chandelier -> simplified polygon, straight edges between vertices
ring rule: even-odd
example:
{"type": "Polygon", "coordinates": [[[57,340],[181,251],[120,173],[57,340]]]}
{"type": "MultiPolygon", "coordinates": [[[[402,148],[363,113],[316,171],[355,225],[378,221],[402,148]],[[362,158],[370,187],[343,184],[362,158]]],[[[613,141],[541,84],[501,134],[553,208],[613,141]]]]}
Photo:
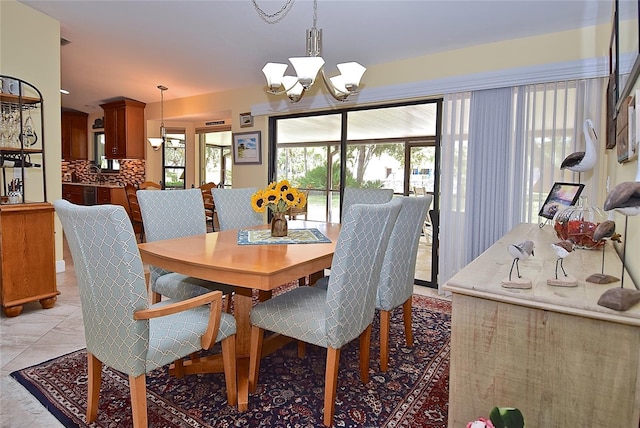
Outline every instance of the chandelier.
{"type": "MultiPolygon", "coordinates": [[[[286,94],[289,99],[294,103],[299,101],[307,90],[313,85],[319,72],[328,91],[337,101],[344,101],[351,95],[357,92],[361,78],[367,68],[356,62],[351,62],[336,64],[340,73],[336,76],[327,78],[323,68],[325,61],[321,56],[322,46],[322,29],[316,29],[317,13],[317,0],[313,1],[313,27],[306,30],[306,57],[293,57],[289,59],[295,70],[297,76],[290,76],[284,75],[289,65],[280,63],[267,63],[262,70],[266,78],[268,87],[267,92],[274,95],[286,94]]],[[[269,23],[275,23],[282,19],[288,11],[292,0],[288,0],[279,12],[269,15],[260,9],[255,0],[253,0],[254,6],[262,18],[269,23]],[[278,18],[272,22],[266,19],[274,17],[278,18]]]]}
{"type": "Polygon", "coordinates": [[[168,88],[162,85],[158,85],[157,87],[161,92],[161,121],[160,132],[161,138],[148,138],[149,142],[153,148],[154,151],[157,151],[164,142],[166,142],[166,130],[164,126],[163,117],[163,92],[167,90],[168,88]]]}

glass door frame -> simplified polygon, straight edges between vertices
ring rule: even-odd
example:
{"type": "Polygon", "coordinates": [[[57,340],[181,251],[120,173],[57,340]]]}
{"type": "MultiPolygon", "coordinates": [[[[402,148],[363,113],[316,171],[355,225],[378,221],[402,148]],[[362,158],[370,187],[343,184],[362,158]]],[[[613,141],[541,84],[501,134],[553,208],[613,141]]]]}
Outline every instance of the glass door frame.
{"type": "MultiPolygon", "coordinates": [[[[277,181],[277,120],[293,118],[308,117],[320,115],[341,114],[341,137],[339,142],[341,149],[340,163],[341,167],[340,176],[340,206],[342,206],[347,167],[347,160],[344,154],[347,150],[347,114],[352,111],[369,110],[392,107],[400,107],[421,104],[436,104],[435,148],[434,185],[434,197],[432,202],[436,216],[436,220],[432,222],[433,229],[432,248],[432,270],[431,281],[427,281],[414,279],[415,284],[438,289],[438,272],[439,220],[440,165],[441,149],[441,138],[443,99],[438,97],[437,99],[419,100],[408,102],[356,107],[316,112],[295,113],[290,115],[270,116],[268,120],[268,173],[269,181],[277,181]]],[[[405,193],[408,193],[408,182],[409,178],[406,173],[409,163],[409,154],[412,143],[407,141],[405,148],[405,193]]],[[[331,203],[332,190],[327,188],[327,201],[331,203]]],[[[408,136],[407,140],[415,139],[408,136]]],[[[421,142],[415,144],[425,144],[421,142]]]]}

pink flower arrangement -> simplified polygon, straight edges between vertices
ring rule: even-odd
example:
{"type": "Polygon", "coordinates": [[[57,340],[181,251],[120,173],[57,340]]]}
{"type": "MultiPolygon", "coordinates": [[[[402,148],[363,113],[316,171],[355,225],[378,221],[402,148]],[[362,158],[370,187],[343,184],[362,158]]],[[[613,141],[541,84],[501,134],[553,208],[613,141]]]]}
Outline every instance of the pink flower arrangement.
{"type": "Polygon", "coordinates": [[[479,417],[477,421],[469,422],[466,427],[467,428],[495,428],[493,424],[490,419],[480,418],[479,417]]]}

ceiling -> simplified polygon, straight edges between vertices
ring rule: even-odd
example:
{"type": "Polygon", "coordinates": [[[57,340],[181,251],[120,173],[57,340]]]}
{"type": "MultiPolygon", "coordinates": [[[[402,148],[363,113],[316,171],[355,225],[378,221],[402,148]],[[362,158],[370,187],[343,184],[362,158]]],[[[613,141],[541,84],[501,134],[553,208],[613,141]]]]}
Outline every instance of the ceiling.
{"type": "MultiPolygon", "coordinates": [[[[306,29],[313,26],[313,2],[309,0],[292,0],[286,16],[279,23],[269,24],[260,18],[251,0],[205,1],[189,1],[19,0],[25,4],[61,22],[61,37],[71,42],[61,48],[61,87],[70,91],[70,95],[62,95],[62,106],[90,113],[100,111],[99,104],[123,96],[147,103],[158,102],[161,94],[156,85],[168,86],[163,97],[168,100],[256,85],[266,85],[261,69],[267,61],[287,63],[287,57],[304,55],[306,29]]],[[[328,75],[338,74],[334,64],[354,60],[368,66],[486,43],[561,31],[611,22],[612,1],[582,0],[464,0],[382,1],[360,0],[319,0],[317,7],[317,27],[323,29],[323,54],[328,75]]],[[[254,0],[265,13],[274,13],[285,5],[286,1],[254,0]]]]}

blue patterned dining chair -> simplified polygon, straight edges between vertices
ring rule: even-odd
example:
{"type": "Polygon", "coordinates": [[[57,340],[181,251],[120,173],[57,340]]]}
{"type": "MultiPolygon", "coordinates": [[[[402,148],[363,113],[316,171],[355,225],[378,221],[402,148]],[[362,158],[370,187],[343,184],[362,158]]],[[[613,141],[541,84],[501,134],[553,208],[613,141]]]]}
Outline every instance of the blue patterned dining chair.
{"type": "MultiPolygon", "coordinates": [[[[157,191],[151,190],[137,190],[137,196],[145,229],[145,233],[147,242],[198,235],[207,233],[207,228],[201,191],[197,189],[157,191]]],[[[233,286],[204,280],[165,270],[151,265],[149,269],[150,273],[149,285],[153,293],[153,303],[160,302],[160,296],[165,296],[175,300],[180,300],[207,293],[213,290],[220,290],[227,296],[224,309],[228,309],[233,286]]]]}
{"type": "Polygon", "coordinates": [[[254,188],[229,189],[219,188],[211,189],[217,213],[220,230],[224,230],[245,228],[265,224],[264,215],[253,210],[251,201],[254,193],[258,190],[254,188]]]}
{"type": "MultiPolygon", "coordinates": [[[[388,367],[390,320],[392,311],[402,305],[406,345],[413,347],[412,322],[412,299],[418,246],[422,225],[432,200],[432,194],[417,198],[401,197],[393,199],[401,202],[402,207],[392,231],[384,258],[377,290],[376,303],[376,308],[380,313],[380,361],[381,371],[387,371],[388,367]]],[[[330,277],[323,277],[317,281],[316,287],[326,288],[330,277]]]]}
{"type": "Polygon", "coordinates": [[[402,208],[393,228],[382,266],[376,301],[376,308],[380,313],[380,365],[383,372],[388,368],[390,321],[392,311],[396,308],[402,306],[406,342],[409,347],[413,347],[412,322],[412,301],[418,245],[423,224],[432,199],[432,195],[427,195],[423,197],[414,198],[406,197],[398,198],[402,203],[402,208]]]}
{"type": "Polygon", "coordinates": [[[344,219],[346,214],[351,206],[355,204],[382,204],[390,201],[393,196],[393,189],[358,188],[350,187],[346,187],[344,190],[341,215],[341,218],[344,219]]]}
{"type": "Polygon", "coordinates": [[[258,380],[259,366],[264,330],[272,331],[295,339],[327,348],[323,423],[328,426],[332,424],[334,414],[340,351],[342,347],[356,338],[360,337],[360,375],[363,382],[368,382],[371,325],[374,317],[376,293],[382,262],[392,228],[401,207],[399,202],[393,201],[387,204],[371,205],[354,205],[345,216],[337,241],[331,269],[332,273],[326,289],[315,287],[299,287],[254,306],[250,316],[252,326],[251,335],[249,387],[251,392],[256,390],[258,380]]]}
{"type": "Polygon", "coordinates": [[[134,427],[147,427],[146,373],[165,366],[202,349],[208,349],[215,343],[221,341],[228,404],[235,407],[237,399],[235,343],[236,327],[235,318],[221,311],[222,293],[217,290],[188,300],[176,301],[169,300],[149,306],[142,263],[131,223],[123,207],[114,205],[78,206],[63,200],[57,200],[53,204],[62,224],[73,258],[79,291],[86,341],[88,373],[87,424],[97,420],[102,364],[129,375],[129,380],[134,427]]]}

